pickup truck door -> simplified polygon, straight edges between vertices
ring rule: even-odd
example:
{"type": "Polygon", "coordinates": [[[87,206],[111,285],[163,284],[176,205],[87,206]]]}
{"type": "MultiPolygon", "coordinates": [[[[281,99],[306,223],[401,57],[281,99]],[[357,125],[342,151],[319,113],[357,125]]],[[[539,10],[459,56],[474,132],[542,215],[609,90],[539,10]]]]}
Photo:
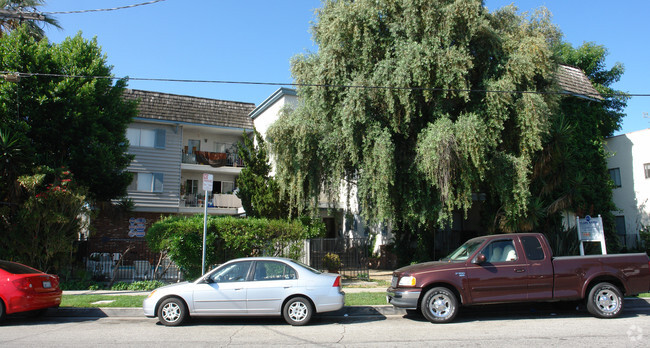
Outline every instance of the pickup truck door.
{"type": "Polygon", "coordinates": [[[477,264],[470,259],[467,264],[467,276],[472,303],[506,302],[515,301],[525,301],[528,297],[528,266],[517,243],[511,238],[505,239],[492,240],[479,252],[487,257],[485,262],[477,264]]]}
{"type": "Polygon", "coordinates": [[[520,240],[528,262],[528,300],[548,300],[553,298],[553,273],[554,273],[550,250],[545,251],[540,241],[539,236],[521,236],[520,240]]]}

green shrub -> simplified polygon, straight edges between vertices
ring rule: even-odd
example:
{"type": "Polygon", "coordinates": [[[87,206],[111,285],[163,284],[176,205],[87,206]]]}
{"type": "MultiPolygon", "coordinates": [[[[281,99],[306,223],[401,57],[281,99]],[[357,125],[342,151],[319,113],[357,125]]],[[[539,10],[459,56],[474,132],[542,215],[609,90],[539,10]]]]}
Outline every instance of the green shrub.
{"type": "Polygon", "coordinates": [[[128,290],[129,284],[130,283],[122,282],[116,282],[111,286],[111,290],[118,291],[124,290],[128,290]]]}
{"type": "Polygon", "coordinates": [[[323,258],[323,266],[329,271],[338,271],[340,268],[342,263],[338,254],[331,253],[327,253],[323,258]]]}
{"type": "MultiPolygon", "coordinates": [[[[302,250],[303,240],[316,237],[322,235],[324,228],[322,222],[304,218],[297,220],[275,220],[251,218],[242,219],[233,217],[209,216],[207,222],[206,251],[206,265],[219,264],[231,258],[259,255],[280,256],[298,259],[302,250]]],[[[186,278],[190,279],[201,276],[203,225],[203,215],[196,215],[191,217],[175,216],[166,217],[157,222],[150,227],[146,236],[150,248],[155,252],[166,251],[171,260],[182,269],[186,278]]]]}

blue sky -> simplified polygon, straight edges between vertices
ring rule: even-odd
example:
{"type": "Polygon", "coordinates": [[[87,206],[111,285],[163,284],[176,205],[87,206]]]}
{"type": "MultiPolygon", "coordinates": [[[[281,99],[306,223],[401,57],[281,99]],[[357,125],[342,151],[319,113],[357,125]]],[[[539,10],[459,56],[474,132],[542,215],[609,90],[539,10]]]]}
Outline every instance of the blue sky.
{"type": "MultiPolygon", "coordinates": [[[[58,42],[81,31],[86,39],[96,37],[118,77],[267,82],[291,82],[290,58],[296,54],[318,50],[311,40],[310,26],[315,19],[314,10],[322,5],[320,0],[167,0],[149,5],[113,11],[72,14],[54,14],[64,29],[46,28],[47,35],[52,42],[58,42]]],[[[486,0],[485,4],[491,11],[513,3],[525,11],[545,5],[553,14],[553,22],[560,27],[567,41],[576,46],[588,40],[603,45],[609,50],[607,66],[611,67],[616,61],[624,64],[626,72],[614,88],[635,94],[650,94],[650,43],[650,27],[646,19],[650,11],[650,1],[644,0],[572,0],[538,1],[486,0]]],[[[132,81],[128,82],[130,88],[245,102],[259,104],[279,87],[273,86],[147,81],[132,81]]],[[[141,3],[149,0],[49,0],[41,11],[54,12],[112,8],[141,3]]],[[[633,97],[628,103],[622,129],[618,134],[650,128],[650,97],[633,97]]]]}

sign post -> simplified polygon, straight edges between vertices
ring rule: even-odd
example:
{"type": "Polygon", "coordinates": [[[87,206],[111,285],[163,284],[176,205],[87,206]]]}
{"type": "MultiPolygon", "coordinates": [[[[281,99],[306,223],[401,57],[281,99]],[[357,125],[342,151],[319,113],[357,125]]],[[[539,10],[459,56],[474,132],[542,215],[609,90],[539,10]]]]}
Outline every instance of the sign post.
{"type": "Polygon", "coordinates": [[[205,274],[206,249],[207,222],[207,210],[208,192],[213,190],[213,175],[203,173],[203,190],[205,191],[204,210],[204,225],[203,232],[202,255],[202,275],[205,274]]]}
{"type": "Polygon", "coordinates": [[[583,219],[578,218],[580,217],[576,217],[576,224],[578,236],[580,243],[580,254],[584,256],[584,249],[583,242],[600,242],[602,254],[607,255],[602,219],[600,215],[596,218],[593,218],[588,215],[583,219]]]}

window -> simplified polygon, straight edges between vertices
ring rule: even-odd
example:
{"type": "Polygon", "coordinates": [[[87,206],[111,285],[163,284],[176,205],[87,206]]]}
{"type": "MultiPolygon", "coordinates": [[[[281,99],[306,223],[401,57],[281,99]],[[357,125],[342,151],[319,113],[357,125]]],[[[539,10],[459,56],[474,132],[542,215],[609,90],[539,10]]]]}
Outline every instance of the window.
{"type": "Polygon", "coordinates": [[[163,192],[163,173],[134,173],[134,177],[133,180],[129,186],[128,189],[132,191],[149,192],[163,192]]]}
{"type": "Polygon", "coordinates": [[[213,281],[218,283],[227,282],[242,282],[247,280],[248,274],[252,261],[243,261],[230,264],[218,270],[213,274],[210,277],[213,281]]]}
{"type": "Polygon", "coordinates": [[[189,154],[193,154],[196,151],[200,151],[200,140],[190,139],[188,141],[188,152],[189,154]]]}
{"type": "Polygon", "coordinates": [[[620,241],[623,246],[626,246],[626,234],[625,217],[623,216],[615,216],[615,222],[617,234],[619,237],[620,241]]]}
{"type": "Polygon", "coordinates": [[[194,194],[198,193],[198,180],[194,180],[188,179],[187,181],[186,179],[185,193],[188,194],[194,194]]]}
{"type": "Polygon", "coordinates": [[[644,166],[645,179],[650,179],[650,163],[645,163],[644,166]]]}
{"type": "Polygon", "coordinates": [[[609,169],[609,173],[611,178],[614,183],[614,186],[618,188],[619,187],[621,187],[621,182],[620,169],[618,168],[612,168],[614,169],[609,169]]]}
{"type": "Polygon", "coordinates": [[[544,260],[544,253],[541,245],[539,241],[536,237],[532,236],[524,236],[526,237],[521,237],[521,241],[527,258],[532,261],[537,260],[544,260]]]}
{"type": "Polygon", "coordinates": [[[268,261],[258,261],[255,266],[254,281],[277,280],[283,280],[296,279],[297,275],[294,269],[285,264],[280,262],[268,261]]]}
{"type": "Polygon", "coordinates": [[[221,193],[226,194],[232,194],[234,190],[234,182],[222,182],[221,193]]]}
{"type": "Polygon", "coordinates": [[[213,194],[233,194],[235,186],[234,182],[218,181],[213,181],[213,194]]]}
{"type": "Polygon", "coordinates": [[[484,248],[482,252],[486,257],[486,261],[490,263],[504,262],[513,261],[517,261],[517,256],[515,250],[514,244],[512,240],[499,240],[491,243],[485,248],[484,248]]]}
{"type": "Polygon", "coordinates": [[[234,144],[230,143],[224,143],[214,142],[215,152],[220,153],[231,153],[236,152],[236,148],[234,144]]]}
{"type": "Polygon", "coordinates": [[[131,146],[142,147],[165,148],[165,134],[166,134],[164,129],[155,129],[133,128],[129,127],[127,130],[126,136],[131,146]]]}

